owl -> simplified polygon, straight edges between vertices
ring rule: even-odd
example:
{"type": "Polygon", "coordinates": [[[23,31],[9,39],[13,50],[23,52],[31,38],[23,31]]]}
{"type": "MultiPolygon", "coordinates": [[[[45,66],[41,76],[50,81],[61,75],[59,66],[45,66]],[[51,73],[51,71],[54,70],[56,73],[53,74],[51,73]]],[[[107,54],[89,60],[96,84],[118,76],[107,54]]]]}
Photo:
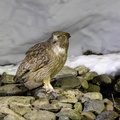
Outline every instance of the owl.
{"type": "Polygon", "coordinates": [[[51,36],[47,41],[41,42],[37,44],[32,47],[26,52],[26,56],[18,68],[15,76],[14,79],[16,82],[20,82],[24,84],[27,88],[31,90],[31,89],[36,88],[43,85],[43,87],[47,90],[45,91],[50,91],[54,90],[51,84],[50,85],[50,80],[61,70],[64,65],[66,61],[69,44],[69,42],[70,34],[65,32],[59,31],[54,31],[51,36]]]}

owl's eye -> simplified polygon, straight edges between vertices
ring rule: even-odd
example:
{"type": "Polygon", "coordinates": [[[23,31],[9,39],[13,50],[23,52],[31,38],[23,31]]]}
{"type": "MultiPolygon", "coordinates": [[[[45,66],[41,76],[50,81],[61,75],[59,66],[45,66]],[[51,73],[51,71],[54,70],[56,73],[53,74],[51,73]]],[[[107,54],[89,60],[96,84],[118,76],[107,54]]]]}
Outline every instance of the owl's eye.
{"type": "Polygon", "coordinates": [[[60,35],[56,37],[59,39],[62,37],[60,35]]]}

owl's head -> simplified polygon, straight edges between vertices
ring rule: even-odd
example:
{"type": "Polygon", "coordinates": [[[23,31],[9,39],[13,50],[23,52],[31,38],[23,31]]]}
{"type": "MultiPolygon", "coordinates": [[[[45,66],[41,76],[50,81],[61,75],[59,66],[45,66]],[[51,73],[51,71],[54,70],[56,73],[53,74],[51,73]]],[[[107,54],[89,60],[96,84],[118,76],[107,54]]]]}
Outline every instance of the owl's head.
{"type": "Polygon", "coordinates": [[[52,33],[53,42],[59,41],[65,39],[69,39],[71,37],[69,33],[60,31],[56,31],[52,33]]]}
{"type": "Polygon", "coordinates": [[[69,41],[70,36],[71,37],[69,33],[61,31],[56,31],[52,33],[52,43],[56,45],[59,45],[61,47],[68,47],[69,41]]]}

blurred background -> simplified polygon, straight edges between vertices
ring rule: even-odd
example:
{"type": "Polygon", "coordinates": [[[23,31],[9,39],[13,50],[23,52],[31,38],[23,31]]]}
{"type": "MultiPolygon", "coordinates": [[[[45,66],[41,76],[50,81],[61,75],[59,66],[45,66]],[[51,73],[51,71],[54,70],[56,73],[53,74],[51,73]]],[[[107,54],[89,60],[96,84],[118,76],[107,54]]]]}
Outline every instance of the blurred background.
{"type": "Polygon", "coordinates": [[[32,46],[37,43],[45,40],[50,37],[52,32],[58,30],[68,32],[71,34],[69,52],[68,56],[79,56],[85,52],[85,51],[90,50],[96,53],[108,54],[109,53],[116,53],[120,51],[120,0],[91,0],[93,1],[87,0],[0,0],[0,65],[15,64],[21,61],[24,57],[25,52],[32,46]]]}

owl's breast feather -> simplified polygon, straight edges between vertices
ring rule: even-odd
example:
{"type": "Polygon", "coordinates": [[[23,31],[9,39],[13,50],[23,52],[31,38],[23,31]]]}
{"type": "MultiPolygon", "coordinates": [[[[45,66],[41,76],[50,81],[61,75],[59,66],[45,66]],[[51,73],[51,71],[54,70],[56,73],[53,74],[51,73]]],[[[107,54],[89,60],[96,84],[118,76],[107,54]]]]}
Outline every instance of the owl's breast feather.
{"type": "Polygon", "coordinates": [[[58,55],[63,53],[64,54],[65,53],[65,49],[60,47],[61,46],[54,46],[52,49],[55,54],[58,55]]]}

